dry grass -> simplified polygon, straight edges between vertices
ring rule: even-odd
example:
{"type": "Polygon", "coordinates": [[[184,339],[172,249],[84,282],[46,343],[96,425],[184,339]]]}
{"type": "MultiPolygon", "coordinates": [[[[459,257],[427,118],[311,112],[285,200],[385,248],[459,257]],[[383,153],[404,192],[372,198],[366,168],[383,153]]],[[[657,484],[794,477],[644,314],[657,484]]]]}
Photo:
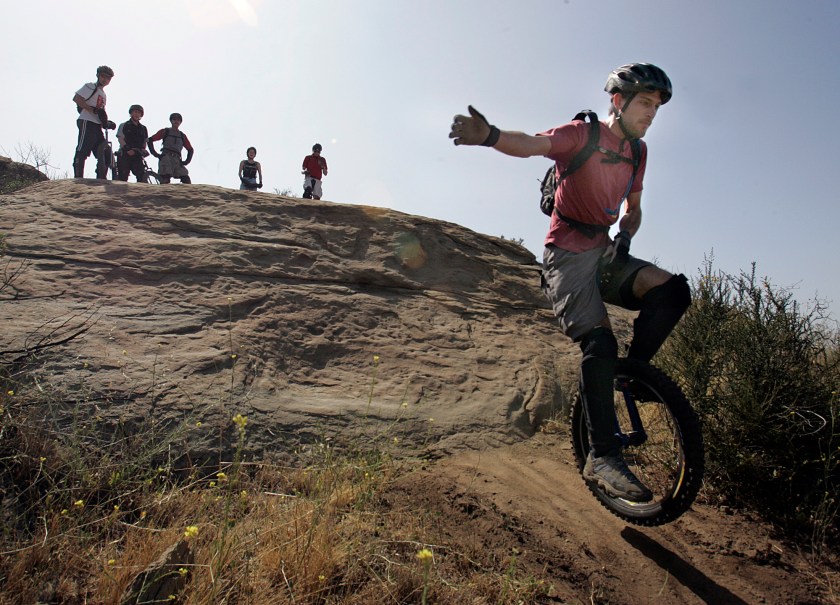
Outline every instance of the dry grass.
{"type": "MultiPolygon", "coordinates": [[[[78,450],[30,422],[15,420],[14,409],[5,408],[0,453],[4,523],[0,552],[0,603],[118,604],[136,577],[177,541],[187,540],[195,559],[178,567],[186,583],[171,602],[195,604],[238,603],[282,604],[423,603],[513,603],[529,603],[549,589],[529,578],[520,578],[514,565],[507,573],[481,565],[462,552],[459,545],[439,543],[434,520],[423,510],[391,510],[381,497],[395,477],[410,471],[416,461],[396,461],[381,450],[345,456],[323,443],[299,450],[298,460],[288,465],[238,462],[238,456],[213,471],[174,472],[168,467],[152,468],[146,473],[126,478],[123,468],[136,469],[141,465],[111,451],[78,450]]],[[[238,429],[242,445],[248,437],[243,421],[238,429]]],[[[164,444],[172,435],[146,437],[164,444]]]]}

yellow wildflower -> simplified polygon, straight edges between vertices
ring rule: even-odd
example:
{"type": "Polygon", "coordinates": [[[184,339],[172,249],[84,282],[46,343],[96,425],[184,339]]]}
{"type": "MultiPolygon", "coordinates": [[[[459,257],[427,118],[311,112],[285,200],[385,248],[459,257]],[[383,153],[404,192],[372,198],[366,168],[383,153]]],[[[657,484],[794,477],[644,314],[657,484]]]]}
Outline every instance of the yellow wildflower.
{"type": "Polygon", "coordinates": [[[199,531],[197,526],[192,525],[187,527],[184,533],[184,535],[186,539],[190,539],[195,537],[198,535],[199,531]]]}
{"type": "Polygon", "coordinates": [[[426,548],[422,548],[416,555],[416,557],[425,563],[433,558],[433,554],[431,550],[426,548]]]}

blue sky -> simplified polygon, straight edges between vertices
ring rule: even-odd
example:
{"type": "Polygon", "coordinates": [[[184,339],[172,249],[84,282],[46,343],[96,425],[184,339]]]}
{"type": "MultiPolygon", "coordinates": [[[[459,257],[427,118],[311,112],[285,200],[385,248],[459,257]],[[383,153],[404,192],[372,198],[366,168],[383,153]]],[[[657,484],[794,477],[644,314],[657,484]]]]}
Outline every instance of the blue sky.
{"type": "Polygon", "coordinates": [[[324,181],[324,199],[345,203],[368,204],[454,222],[483,233],[518,238],[540,258],[548,220],[538,210],[538,182],[549,163],[544,158],[514,159],[485,148],[454,147],[447,136],[452,117],[472,103],[499,127],[533,133],[564,123],[582,107],[606,113],[608,99],[602,88],[610,69],[631,61],[653,62],[667,71],[674,85],[674,99],[662,109],[648,134],[649,159],[642,204],[645,220],[633,244],[634,255],[654,259],[667,269],[695,275],[710,253],[717,268],[734,274],[756,262],[758,274],[794,291],[802,302],[818,297],[829,302],[836,318],[840,307],[840,282],[835,264],[840,207],[836,187],[840,127],[833,115],[840,88],[840,3],[836,0],[755,0],[690,2],[681,0],[464,0],[299,0],[146,0],[142,2],[33,0],[5,4],[0,31],[5,56],[0,67],[5,91],[0,121],[0,153],[14,158],[30,143],[49,151],[56,175],[70,173],[76,133],[73,93],[93,77],[97,64],[109,64],[117,73],[107,90],[109,115],[116,121],[126,120],[129,104],[142,103],[150,133],[166,125],[169,113],[179,111],[196,152],[190,168],[194,182],[237,188],[237,169],[248,145],[257,147],[268,190],[289,188],[301,194],[300,163],[315,142],[321,143],[331,171],[324,181]]]}

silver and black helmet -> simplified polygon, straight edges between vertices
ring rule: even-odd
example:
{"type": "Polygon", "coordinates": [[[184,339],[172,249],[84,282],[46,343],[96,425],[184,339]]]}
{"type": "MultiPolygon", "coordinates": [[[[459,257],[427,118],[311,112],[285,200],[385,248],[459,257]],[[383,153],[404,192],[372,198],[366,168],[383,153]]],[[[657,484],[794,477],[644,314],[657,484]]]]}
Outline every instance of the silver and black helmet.
{"type": "Polygon", "coordinates": [[[610,94],[619,92],[634,95],[640,92],[652,92],[659,91],[661,95],[661,101],[663,105],[671,99],[672,93],[672,86],[670,80],[663,70],[654,65],[647,63],[632,63],[619,67],[611,72],[603,89],[610,94]]]}

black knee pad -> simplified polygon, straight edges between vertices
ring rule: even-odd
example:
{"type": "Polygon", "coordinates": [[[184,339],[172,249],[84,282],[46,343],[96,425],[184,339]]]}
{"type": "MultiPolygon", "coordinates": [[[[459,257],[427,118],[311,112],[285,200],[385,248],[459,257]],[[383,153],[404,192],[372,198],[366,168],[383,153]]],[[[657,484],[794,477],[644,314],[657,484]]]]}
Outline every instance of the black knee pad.
{"type": "Polygon", "coordinates": [[[691,291],[688,285],[686,276],[682,274],[674,275],[663,284],[651,289],[642,299],[642,306],[663,307],[668,307],[676,309],[686,310],[691,305],[691,291]]]}
{"type": "Polygon", "coordinates": [[[618,355],[618,346],[617,341],[612,331],[606,327],[598,326],[591,331],[580,341],[580,346],[585,358],[595,358],[616,359],[618,355]]]}

